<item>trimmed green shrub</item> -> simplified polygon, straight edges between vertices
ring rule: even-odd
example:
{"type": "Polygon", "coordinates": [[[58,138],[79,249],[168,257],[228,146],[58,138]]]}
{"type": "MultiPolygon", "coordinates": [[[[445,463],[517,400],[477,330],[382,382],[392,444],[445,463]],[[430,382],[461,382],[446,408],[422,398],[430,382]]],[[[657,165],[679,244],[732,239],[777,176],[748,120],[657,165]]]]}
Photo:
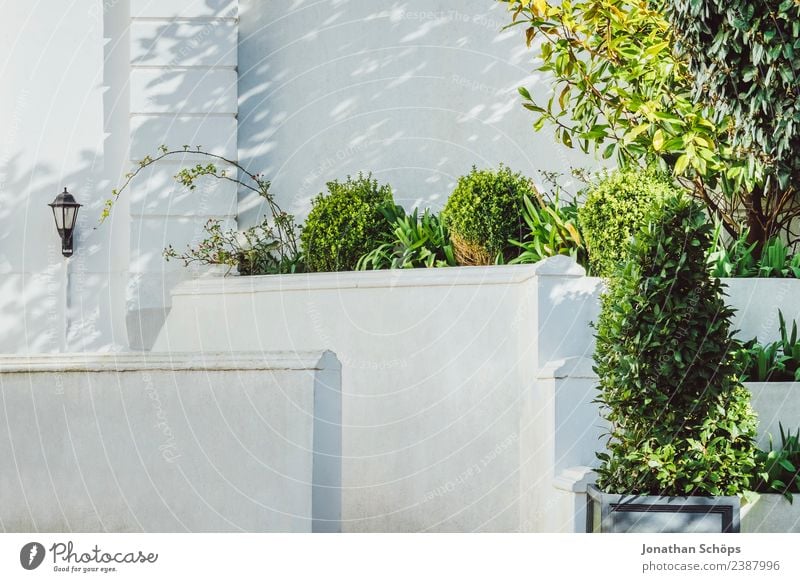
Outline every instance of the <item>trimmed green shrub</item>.
{"type": "Polygon", "coordinates": [[[501,164],[498,170],[479,170],[474,167],[470,173],[460,178],[443,211],[443,216],[449,228],[457,260],[461,265],[482,265],[493,264],[499,257],[504,262],[512,259],[520,254],[520,249],[509,242],[510,239],[521,240],[527,231],[522,215],[525,196],[535,197],[535,187],[530,179],[501,164]]]}
{"type": "Polygon", "coordinates": [[[312,207],[301,234],[301,240],[306,266],[311,271],[325,272],[355,270],[360,257],[380,245],[390,226],[382,211],[386,206],[394,204],[391,187],[387,185],[381,185],[369,175],[360,174],[354,179],[348,176],[345,182],[334,181],[327,183],[328,195],[320,194],[312,201],[312,207]]]}
{"type": "Polygon", "coordinates": [[[730,331],[733,310],[725,305],[721,281],[709,275],[705,262],[713,231],[699,204],[677,195],[665,199],[649,217],[650,221],[631,242],[629,261],[610,279],[596,327],[595,369],[600,381],[598,400],[611,427],[605,453],[599,453],[598,486],[606,492],[619,494],[688,495],[737,495],[749,487],[755,464],[753,439],[757,422],[749,403],[749,393],[736,378],[736,365],[730,351],[733,341],[730,331]]]}
{"type": "Polygon", "coordinates": [[[591,272],[595,275],[603,277],[610,277],[618,265],[626,260],[629,239],[644,223],[646,213],[653,203],[677,192],[666,177],[653,171],[630,170],[612,172],[589,190],[585,203],[579,210],[579,219],[588,253],[591,272]]]}

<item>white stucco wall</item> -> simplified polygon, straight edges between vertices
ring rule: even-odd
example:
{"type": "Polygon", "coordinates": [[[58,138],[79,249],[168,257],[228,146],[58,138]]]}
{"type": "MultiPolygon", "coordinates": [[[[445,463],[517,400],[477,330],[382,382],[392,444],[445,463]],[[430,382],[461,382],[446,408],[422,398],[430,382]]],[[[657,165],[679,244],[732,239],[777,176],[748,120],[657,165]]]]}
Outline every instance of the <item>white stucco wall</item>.
{"type": "Polygon", "coordinates": [[[520,480],[520,458],[538,455],[545,443],[527,438],[543,419],[528,407],[541,354],[583,355],[584,346],[564,338],[577,320],[586,341],[583,302],[590,306],[596,281],[581,276],[582,270],[563,256],[532,266],[317,274],[274,277],[246,277],[186,282],[177,289],[166,326],[156,343],[155,350],[193,351],[251,349],[301,349],[305,346],[328,345],[336,352],[343,366],[343,526],[346,531],[514,531],[531,526],[521,502],[529,485],[520,480]]]}
{"type": "Polygon", "coordinates": [[[124,316],[124,301],[128,255],[127,204],[121,204],[111,222],[94,231],[104,199],[127,166],[127,21],[127,0],[103,3],[93,0],[76,0],[72,2],[12,2],[4,5],[0,28],[0,216],[0,353],[75,351],[119,349],[127,343],[124,316]],[[50,208],[46,206],[66,186],[84,206],[79,215],[73,259],[64,260],[50,208]]]}
{"type": "Polygon", "coordinates": [[[7,532],[60,531],[83,532],[283,531],[287,532],[340,531],[341,427],[340,366],[333,353],[293,353],[184,354],[35,356],[26,358],[0,357],[0,419],[0,529],[7,532]]]}
{"type": "MultiPolygon", "coordinates": [[[[394,185],[397,201],[408,207],[418,204],[441,208],[458,178],[473,166],[494,166],[503,162],[538,179],[537,170],[569,171],[571,166],[597,166],[556,144],[550,132],[534,133],[532,115],[522,108],[517,88],[524,85],[534,93],[547,94],[549,87],[525,45],[523,28],[500,31],[510,20],[506,5],[492,0],[408,0],[388,3],[371,0],[298,0],[288,3],[240,0],[239,79],[239,146],[241,162],[271,177],[274,191],[287,209],[304,217],[311,197],[325,190],[325,182],[362,171],[372,171],[377,179],[394,185]]],[[[255,198],[242,196],[239,212],[250,222],[254,217],[255,198]]]]}
{"type": "MultiPolygon", "coordinates": [[[[130,0],[130,162],[132,166],[148,155],[155,157],[162,144],[172,150],[200,146],[207,152],[220,155],[233,162],[237,161],[237,0],[173,0],[169,2],[148,0],[130,0]]],[[[188,245],[195,246],[207,236],[203,227],[209,219],[220,219],[227,228],[235,228],[236,190],[232,183],[213,179],[199,179],[197,189],[190,190],[176,183],[174,176],[179,168],[212,161],[196,154],[188,154],[158,162],[138,176],[125,196],[131,203],[130,272],[126,296],[126,319],[130,349],[150,349],[170,305],[169,292],[176,283],[199,273],[185,268],[180,261],[166,262],[161,253],[169,244],[182,251],[188,245]]],[[[218,169],[232,172],[224,162],[218,169]]]]}

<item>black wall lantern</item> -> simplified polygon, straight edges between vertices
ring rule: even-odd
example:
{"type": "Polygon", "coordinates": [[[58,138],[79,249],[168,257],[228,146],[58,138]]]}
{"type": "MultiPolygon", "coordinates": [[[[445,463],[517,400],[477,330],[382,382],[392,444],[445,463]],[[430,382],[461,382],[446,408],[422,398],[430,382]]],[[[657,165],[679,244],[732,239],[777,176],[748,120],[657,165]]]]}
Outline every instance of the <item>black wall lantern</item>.
{"type": "Polygon", "coordinates": [[[73,196],[64,187],[64,192],[58,195],[52,203],[48,204],[52,209],[58,232],[62,240],[62,254],[66,257],[70,257],[73,253],[73,234],[79,208],[83,205],[76,202],[73,196]]]}

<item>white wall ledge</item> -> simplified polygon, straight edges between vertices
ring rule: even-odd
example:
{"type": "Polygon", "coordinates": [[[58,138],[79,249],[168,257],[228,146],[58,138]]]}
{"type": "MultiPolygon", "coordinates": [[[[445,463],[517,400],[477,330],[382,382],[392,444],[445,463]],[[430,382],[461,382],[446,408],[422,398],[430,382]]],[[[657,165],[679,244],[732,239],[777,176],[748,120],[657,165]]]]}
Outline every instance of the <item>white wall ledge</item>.
{"type": "Polygon", "coordinates": [[[307,273],[303,274],[232,277],[185,281],[172,291],[172,296],[223,293],[228,294],[278,292],[301,290],[321,290],[344,289],[456,286],[476,286],[520,284],[539,276],[583,276],[583,269],[568,257],[554,257],[532,265],[518,265],[380,270],[376,271],[352,271],[328,273],[307,273]]]}
{"type": "Polygon", "coordinates": [[[238,22],[238,16],[209,16],[204,15],[200,16],[132,16],[131,21],[142,22],[200,22],[229,21],[238,22]]]}
{"type": "Polygon", "coordinates": [[[592,368],[593,362],[592,358],[582,357],[569,357],[571,358],[560,359],[547,362],[539,369],[538,378],[546,380],[551,379],[573,378],[592,379],[598,379],[592,368]]]}
{"type": "MultiPolygon", "coordinates": [[[[162,70],[171,71],[188,71],[199,70],[203,71],[220,70],[237,70],[237,65],[220,65],[216,64],[210,65],[187,65],[155,64],[148,64],[132,63],[130,66],[132,70],[162,70]]],[[[136,115],[146,115],[140,113],[136,115]]]]}
{"type": "Polygon", "coordinates": [[[319,351],[279,352],[208,352],[196,354],[188,353],[88,353],[19,356],[0,356],[0,374],[38,372],[80,372],[169,370],[176,371],[198,370],[211,371],[250,370],[314,370],[329,369],[336,360],[331,351],[319,351]]]}
{"type": "Polygon", "coordinates": [[[597,475],[593,468],[584,466],[579,466],[566,469],[557,475],[553,481],[553,485],[556,489],[576,493],[585,493],[589,484],[595,483],[597,475]]]}

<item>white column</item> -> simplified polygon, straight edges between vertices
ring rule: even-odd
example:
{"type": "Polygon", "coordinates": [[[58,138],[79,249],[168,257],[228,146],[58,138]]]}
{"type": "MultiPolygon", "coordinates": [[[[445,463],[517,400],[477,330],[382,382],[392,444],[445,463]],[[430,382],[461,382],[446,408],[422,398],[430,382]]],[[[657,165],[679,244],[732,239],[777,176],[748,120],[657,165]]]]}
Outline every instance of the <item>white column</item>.
{"type": "MultiPolygon", "coordinates": [[[[221,155],[235,161],[237,157],[237,68],[238,0],[131,0],[131,75],[130,79],[131,121],[131,160],[134,164],[148,154],[155,157],[161,144],[177,150],[185,145],[221,155]]],[[[194,274],[175,261],[166,264],[162,250],[170,244],[181,250],[204,239],[203,225],[211,218],[220,218],[229,227],[235,226],[236,190],[232,183],[209,179],[192,192],[174,182],[173,176],[182,166],[207,163],[208,159],[190,153],[179,159],[160,162],[138,176],[131,188],[131,259],[127,303],[127,327],[132,349],[149,349],[170,307],[169,292],[176,283],[194,274]]]]}

